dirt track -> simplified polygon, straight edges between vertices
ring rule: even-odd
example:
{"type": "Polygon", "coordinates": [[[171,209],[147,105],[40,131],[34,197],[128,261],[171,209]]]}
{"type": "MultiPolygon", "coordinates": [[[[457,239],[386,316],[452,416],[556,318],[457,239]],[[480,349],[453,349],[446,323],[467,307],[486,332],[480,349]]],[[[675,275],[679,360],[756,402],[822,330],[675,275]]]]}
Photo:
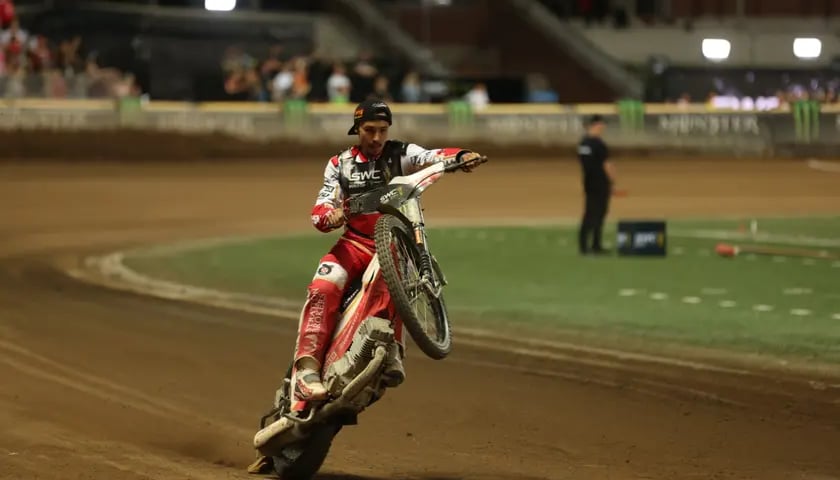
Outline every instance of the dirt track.
{"type": "MultiPolygon", "coordinates": [[[[80,284],[61,274],[59,267],[75,266],[84,254],[144,243],[223,234],[308,229],[308,209],[320,184],[321,160],[296,164],[240,163],[236,165],[118,166],[104,164],[0,166],[0,479],[138,478],[181,479],[249,478],[243,467],[254,458],[250,443],[258,417],[268,407],[292,346],[295,325],[285,320],[156,300],[80,284]]],[[[441,363],[410,353],[407,381],[338,437],[321,478],[392,479],[628,479],[645,478],[840,479],[840,390],[813,390],[800,378],[774,380],[627,364],[622,369],[558,360],[541,362],[456,344],[456,353],[441,363]],[[692,395],[690,388],[733,401],[733,405],[692,395]]],[[[660,160],[622,164],[619,172],[629,197],[616,199],[610,218],[628,215],[658,216],[840,213],[840,176],[812,171],[799,162],[685,162],[665,164],[660,160]]],[[[514,217],[577,216],[580,204],[576,165],[565,160],[546,172],[547,162],[496,161],[471,174],[445,179],[426,195],[427,220],[483,216],[514,217]]]]}

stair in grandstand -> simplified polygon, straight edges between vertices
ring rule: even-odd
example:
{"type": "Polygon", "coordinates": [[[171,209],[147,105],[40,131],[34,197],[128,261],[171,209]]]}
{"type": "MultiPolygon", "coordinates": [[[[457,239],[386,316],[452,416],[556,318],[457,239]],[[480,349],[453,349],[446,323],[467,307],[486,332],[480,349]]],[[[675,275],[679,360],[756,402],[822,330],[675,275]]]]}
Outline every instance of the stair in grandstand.
{"type": "Polygon", "coordinates": [[[530,20],[515,2],[507,0],[452,0],[445,2],[398,1],[381,1],[376,4],[407,33],[434,53],[437,59],[456,75],[463,77],[514,77],[525,78],[536,74],[545,78],[562,103],[612,101],[616,95],[616,89],[601,75],[592,71],[591,67],[570,54],[567,47],[530,20]]]}

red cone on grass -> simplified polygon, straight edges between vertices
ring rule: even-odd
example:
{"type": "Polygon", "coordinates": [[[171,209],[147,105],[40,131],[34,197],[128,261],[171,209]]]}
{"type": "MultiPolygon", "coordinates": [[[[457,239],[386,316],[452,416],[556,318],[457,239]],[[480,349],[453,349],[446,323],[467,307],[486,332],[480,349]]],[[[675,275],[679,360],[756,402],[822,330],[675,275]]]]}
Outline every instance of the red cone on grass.
{"type": "Polygon", "coordinates": [[[733,257],[737,255],[738,251],[737,247],[729,244],[724,243],[720,243],[714,248],[717,254],[723,257],[733,257]]]}

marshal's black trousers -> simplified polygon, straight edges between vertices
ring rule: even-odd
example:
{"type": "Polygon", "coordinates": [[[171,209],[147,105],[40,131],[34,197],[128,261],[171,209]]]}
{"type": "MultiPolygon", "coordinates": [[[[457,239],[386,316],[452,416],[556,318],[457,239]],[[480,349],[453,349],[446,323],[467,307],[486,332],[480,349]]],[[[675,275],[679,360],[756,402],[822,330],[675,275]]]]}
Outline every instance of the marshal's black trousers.
{"type": "Polygon", "coordinates": [[[602,230],[608,210],[610,197],[610,188],[607,186],[597,188],[587,188],[585,192],[585,205],[583,217],[580,226],[578,239],[580,253],[585,253],[602,250],[602,230]]]}

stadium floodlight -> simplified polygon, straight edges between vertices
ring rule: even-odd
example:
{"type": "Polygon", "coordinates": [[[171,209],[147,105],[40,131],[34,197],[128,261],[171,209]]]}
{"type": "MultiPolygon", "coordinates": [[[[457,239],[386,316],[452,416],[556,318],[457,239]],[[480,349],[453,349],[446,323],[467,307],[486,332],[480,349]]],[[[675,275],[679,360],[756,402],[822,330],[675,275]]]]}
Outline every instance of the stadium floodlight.
{"type": "Polygon", "coordinates": [[[232,11],[236,6],[236,0],[205,0],[205,9],[209,11],[232,11]]]}
{"type": "Polygon", "coordinates": [[[702,53],[707,60],[720,61],[727,59],[729,57],[731,49],[731,44],[727,39],[713,38],[704,38],[702,42],[702,53]]]}
{"type": "Polygon", "coordinates": [[[793,44],[793,52],[796,57],[800,59],[814,59],[819,57],[821,52],[821,41],[817,38],[795,38],[793,44]]]}

